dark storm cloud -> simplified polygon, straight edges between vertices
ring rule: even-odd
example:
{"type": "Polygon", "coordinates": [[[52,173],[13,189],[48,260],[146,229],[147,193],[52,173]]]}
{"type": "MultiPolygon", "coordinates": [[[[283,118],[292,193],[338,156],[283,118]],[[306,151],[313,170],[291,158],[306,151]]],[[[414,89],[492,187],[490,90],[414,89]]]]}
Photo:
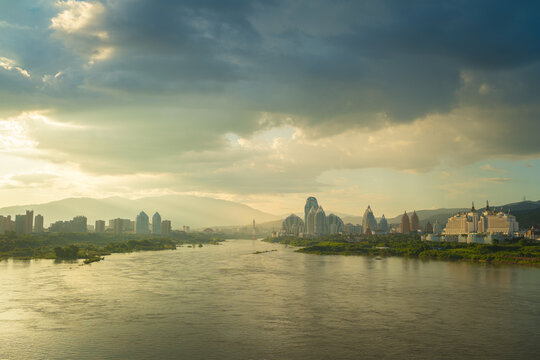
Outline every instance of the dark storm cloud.
{"type": "Polygon", "coordinates": [[[536,5],[532,2],[508,3],[454,1],[442,3],[427,1],[407,2],[397,1],[377,2],[317,2],[315,7],[308,2],[188,1],[183,2],[129,0],[106,3],[107,11],[101,25],[110,33],[110,44],[118,49],[118,56],[98,66],[88,79],[92,85],[122,89],[126,91],[195,93],[223,93],[233,104],[261,111],[286,112],[307,117],[315,123],[331,119],[337,115],[352,115],[345,123],[369,123],[374,113],[388,113],[393,121],[407,121],[434,111],[447,111],[456,104],[461,71],[469,69],[498,73],[538,61],[540,48],[535,38],[540,32],[535,16],[536,5]],[[339,17],[330,22],[325,17],[335,11],[339,17]],[[317,22],[324,23],[325,29],[316,29],[317,22]]]}
{"type": "MultiPolygon", "coordinates": [[[[185,157],[191,152],[218,151],[229,146],[224,134],[235,133],[247,137],[261,129],[286,123],[299,127],[309,136],[325,137],[353,128],[370,131],[386,126],[407,123],[431,114],[446,114],[459,107],[501,110],[491,117],[479,117],[480,129],[491,129],[489,133],[474,129],[485,150],[477,152],[484,156],[492,150],[498,155],[523,155],[540,153],[540,146],[532,135],[540,131],[538,107],[540,68],[540,23],[536,18],[540,6],[536,2],[450,1],[217,1],[126,0],[93,2],[95,13],[82,27],[51,27],[51,18],[82,3],[71,0],[64,3],[53,1],[25,1],[0,4],[0,20],[7,25],[0,28],[0,55],[14,60],[31,74],[31,80],[0,68],[0,111],[52,108],[56,119],[86,125],[85,131],[75,131],[63,142],[64,132],[39,130],[32,134],[42,149],[54,150],[56,161],[78,158],[84,168],[99,172],[159,171],[179,167],[190,161],[197,167],[197,156],[185,157]],[[518,129],[528,128],[525,139],[511,134],[510,119],[518,129]],[[260,113],[270,113],[269,120],[261,121],[260,113]]],[[[246,158],[225,158],[218,168],[246,158]]],[[[271,171],[261,169],[257,176],[268,177],[271,171]]],[[[231,183],[234,176],[228,175],[222,178],[231,183]]],[[[307,173],[313,178],[319,170],[307,173]]]]}

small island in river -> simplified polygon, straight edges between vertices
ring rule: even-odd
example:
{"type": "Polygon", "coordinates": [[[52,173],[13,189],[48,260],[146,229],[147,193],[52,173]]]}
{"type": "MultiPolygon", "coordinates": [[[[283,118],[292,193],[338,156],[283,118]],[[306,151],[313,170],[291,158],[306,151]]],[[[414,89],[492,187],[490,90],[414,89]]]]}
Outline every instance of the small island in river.
{"type": "Polygon", "coordinates": [[[0,236],[0,260],[11,258],[21,260],[40,259],[71,260],[84,259],[84,263],[87,264],[103,260],[103,256],[115,253],[127,253],[139,251],[175,250],[177,246],[184,244],[198,244],[200,248],[204,244],[218,244],[224,239],[219,236],[195,232],[191,233],[174,233],[166,236],[162,235],[121,234],[79,233],[50,233],[17,235],[11,230],[0,236]]]}
{"type": "Polygon", "coordinates": [[[359,255],[379,257],[397,256],[424,259],[451,260],[462,260],[474,262],[478,262],[540,266],[540,242],[523,239],[508,239],[496,244],[483,244],[452,242],[441,242],[421,241],[418,235],[386,234],[361,237],[352,239],[345,235],[331,235],[314,238],[305,238],[290,236],[270,237],[263,240],[267,242],[276,243],[300,247],[296,251],[302,253],[324,255],[359,255]]]}

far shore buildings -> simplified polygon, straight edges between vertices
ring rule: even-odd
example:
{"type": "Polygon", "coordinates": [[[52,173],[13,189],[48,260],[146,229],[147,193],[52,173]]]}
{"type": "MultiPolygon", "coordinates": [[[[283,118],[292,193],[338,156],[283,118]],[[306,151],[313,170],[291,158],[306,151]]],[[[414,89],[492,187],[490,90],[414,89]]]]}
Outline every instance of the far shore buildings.
{"type": "Polygon", "coordinates": [[[515,217],[509,213],[505,213],[501,211],[497,212],[490,209],[488,201],[485,209],[482,213],[476,210],[473,203],[470,211],[456,214],[449,219],[445,229],[444,230],[444,235],[461,235],[474,233],[497,234],[513,237],[519,230],[519,225],[515,217]]]}
{"type": "Polygon", "coordinates": [[[437,220],[434,226],[433,234],[424,235],[421,239],[431,241],[445,241],[456,242],[479,243],[491,244],[495,239],[499,241],[508,238],[513,238],[519,231],[519,224],[516,220],[515,216],[505,212],[492,210],[487,201],[485,210],[481,212],[476,210],[473,203],[470,211],[457,213],[449,219],[445,228],[442,232],[439,232],[440,226],[437,220]]]}
{"type": "Polygon", "coordinates": [[[103,220],[96,220],[95,223],[94,232],[97,233],[104,233],[105,231],[105,221],[103,220]]]}
{"type": "Polygon", "coordinates": [[[110,232],[111,230],[113,234],[117,235],[125,233],[133,233],[135,230],[135,222],[128,219],[117,218],[109,220],[109,226],[110,232]]]}
{"type": "Polygon", "coordinates": [[[163,220],[161,223],[161,234],[164,235],[169,235],[171,232],[171,221],[169,220],[163,220]]]}
{"type": "Polygon", "coordinates": [[[369,204],[368,206],[364,213],[363,217],[362,226],[365,234],[366,233],[372,233],[376,231],[377,231],[378,227],[377,222],[370,206],[369,204]]]}
{"type": "Polygon", "coordinates": [[[410,231],[414,232],[418,232],[420,229],[420,223],[418,215],[417,216],[415,209],[410,219],[410,231]]]}
{"type": "Polygon", "coordinates": [[[378,225],[379,232],[383,234],[385,234],[389,232],[389,226],[384,214],[383,214],[381,219],[378,225]]]}
{"type": "Polygon", "coordinates": [[[87,218],[84,216],[75,216],[72,220],[66,221],[57,221],[51,224],[49,228],[49,232],[55,233],[83,233],[87,232],[87,218]]]}
{"type": "Polygon", "coordinates": [[[409,217],[405,211],[403,215],[402,214],[401,222],[399,228],[399,233],[405,234],[409,234],[411,232],[410,221],[409,217]]]}
{"type": "Polygon", "coordinates": [[[11,220],[11,215],[3,216],[0,215],[0,234],[2,234],[6,232],[7,231],[14,231],[15,225],[14,221],[11,220]]]}
{"type": "Polygon", "coordinates": [[[142,210],[136,218],[136,224],[135,226],[137,235],[138,234],[149,234],[149,218],[147,214],[143,211],[142,210]]]}
{"type": "Polygon", "coordinates": [[[157,235],[162,233],[161,229],[162,221],[160,214],[157,212],[156,211],[152,218],[152,234],[156,234],[157,235]]]}
{"type": "Polygon", "coordinates": [[[301,218],[294,214],[289,215],[282,223],[281,233],[288,235],[310,237],[322,236],[326,235],[343,233],[345,229],[345,225],[340,217],[334,214],[330,214],[327,216],[322,206],[319,206],[317,199],[314,197],[308,197],[304,209],[304,222],[301,218]]]}
{"type": "Polygon", "coordinates": [[[35,216],[34,231],[36,233],[43,233],[44,231],[44,217],[40,214],[39,214],[35,216]]]}

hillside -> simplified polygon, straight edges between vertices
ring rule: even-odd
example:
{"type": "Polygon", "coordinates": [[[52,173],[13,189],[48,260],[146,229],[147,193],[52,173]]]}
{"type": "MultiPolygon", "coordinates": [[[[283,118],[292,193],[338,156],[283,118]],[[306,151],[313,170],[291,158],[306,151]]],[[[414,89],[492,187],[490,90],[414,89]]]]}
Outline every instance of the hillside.
{"type": "Polygon", "coordinates": [[[163,219],[172,220],[173,229],[181,228],[183,224],[196,228],[214,226],[222,226],[248,224],[254,219],[258,222],[265,222],[278,219],[278,217],[252,208],[246,205],[229,201],[210,198],[182,195],[168,195],[157,197],[149,197],[132,200],[119,197],[112,197],[103,199],[83,198],[70,198],[47,203],[5,207],[0,209],[0,215],[10,215],[14,218],[14,214],[24,214],[26,209],[34,210],[34,214],[43,214],[46,226],[57,220],[68,220],[78,215],[85,215],[88,219],[88,224],[92,224],[99,219],[107,220],[120,217],[134,220],[139,211],[145,211],[150,218],[157,210],[163,219]]]}

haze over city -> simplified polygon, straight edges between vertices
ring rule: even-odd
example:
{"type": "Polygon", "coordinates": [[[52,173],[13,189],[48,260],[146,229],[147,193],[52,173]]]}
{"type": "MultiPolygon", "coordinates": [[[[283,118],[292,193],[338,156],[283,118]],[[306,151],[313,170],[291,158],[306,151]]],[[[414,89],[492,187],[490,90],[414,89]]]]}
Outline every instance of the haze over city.
{"type": "Polygon", "coordinates": [[[469,206],[471,201],[504,204],[526,199],[540,200],[540,179],[539,60],[537,8],[532,2],[447,2],[213,1],[27,1],[0,3],[0,196],[3,206],[33,204],[80,196],[100,198],[114,196],[133,198],[169,194],[186,194],[232,200],[278,216],[296,211],[309,193],[324,201],[327,209],[360,216],[369,203],[379,213],[394,217],[405,210],[469,206]]]}

